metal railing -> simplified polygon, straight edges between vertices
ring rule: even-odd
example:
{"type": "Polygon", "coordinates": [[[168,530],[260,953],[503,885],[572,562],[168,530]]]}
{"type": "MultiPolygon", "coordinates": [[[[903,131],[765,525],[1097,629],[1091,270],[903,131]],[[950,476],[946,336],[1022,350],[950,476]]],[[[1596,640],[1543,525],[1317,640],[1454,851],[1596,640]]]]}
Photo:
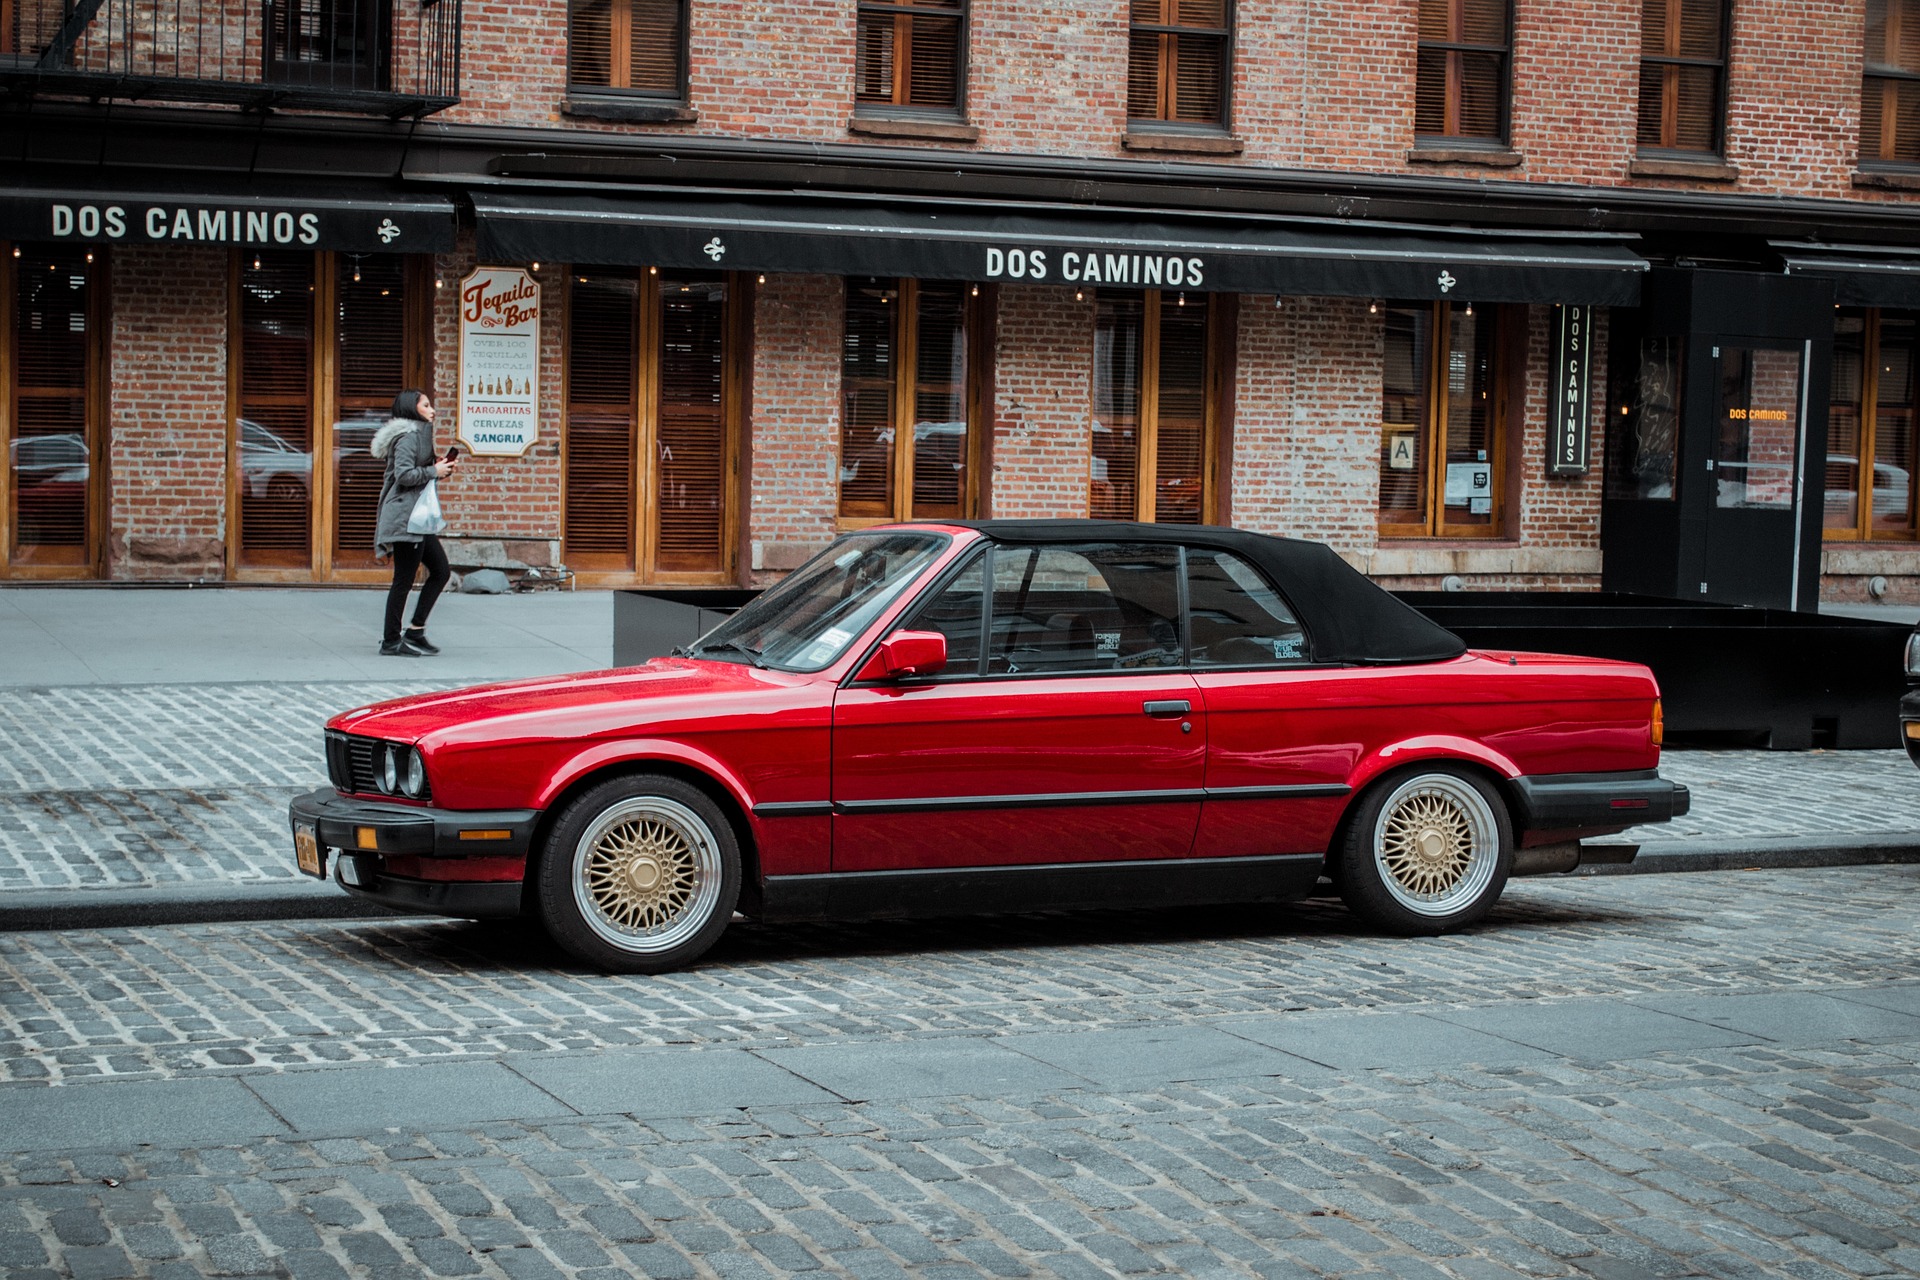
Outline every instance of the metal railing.
{"type": "Polygon", "coordinates": [[[227,103],[253,107],[285,107],[405,116],[424,115],[454,105],[459,97],[462,0],[143,0],[0,0],[0,91],[51,96],[227,103]]]}

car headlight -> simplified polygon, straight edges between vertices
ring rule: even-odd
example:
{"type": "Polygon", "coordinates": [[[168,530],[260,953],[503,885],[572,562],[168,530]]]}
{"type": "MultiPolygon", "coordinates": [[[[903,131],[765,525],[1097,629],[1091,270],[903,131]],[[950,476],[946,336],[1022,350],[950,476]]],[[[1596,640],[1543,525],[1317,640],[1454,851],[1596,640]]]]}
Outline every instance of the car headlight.
{"type": "Polygon", "coordinates": [[[1906,645],[1905,654],[1905,668],[1907,676],[1911,679],[1920,679],[1920,629],[1910,634],[1906,645]]]}
{"type": "Polygon", "coordinates": [[[391,746],[381,752],[381,779],[382,789],[390,794],[397,793],[400,774],[399,755],[406,748],[391,746]]]}
{"type": "Polygon", "coordinates": [[[424,792],[426,784],[426,775],[423,756],[417,748],[411,748],[406,751],[405,775],[403,781],[403,789],[408,797],[417,798],[424,792]]]}

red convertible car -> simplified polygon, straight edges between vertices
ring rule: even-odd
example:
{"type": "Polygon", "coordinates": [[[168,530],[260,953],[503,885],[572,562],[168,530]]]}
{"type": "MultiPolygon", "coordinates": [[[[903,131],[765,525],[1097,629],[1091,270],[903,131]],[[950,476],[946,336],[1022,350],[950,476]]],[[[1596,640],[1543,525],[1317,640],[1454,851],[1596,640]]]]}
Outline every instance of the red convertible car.
{"type": "Polygon", "coordinates": [[[1656,775],[1662,732],[1657,686],[1644,666],[1588,658],[1474,651],[1370,582],[1322,545],[1221,529],[1077,521],[895,524],[845,536],[685,650],[635,667],[415,696],[337,715],[326,727],[330,787],[296,798],[290,812],[300,869],[396,909],[473,918],[534,914],[570,953],[610,971],[655,972],[686,964],[713,944],[737,912],[763,921],[1299,899],[1327,880],[1369,925],[1402,934],[1440,934],[1481,920],[1513,875],[1572,870],[1583,838],[1685,813],[1687,790],[1656,775]]]}

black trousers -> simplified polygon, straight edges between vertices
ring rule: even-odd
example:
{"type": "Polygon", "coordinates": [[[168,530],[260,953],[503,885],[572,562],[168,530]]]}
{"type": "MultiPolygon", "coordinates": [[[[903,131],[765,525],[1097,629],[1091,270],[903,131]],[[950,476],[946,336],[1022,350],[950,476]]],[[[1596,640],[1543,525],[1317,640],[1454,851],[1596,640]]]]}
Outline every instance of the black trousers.
{"type": "Polygon", "coordinates": [[[400,640],[402,616],[419,567],[425,565],[428,575],[415,607],[411,624],[415,628],[423,628],[437,599],[450,577],[449,562],[437,536],[424,534],[419,542],[397,541],[391,544],[394,574],[386,605],[383,641],[390,644],[400,640]]]}

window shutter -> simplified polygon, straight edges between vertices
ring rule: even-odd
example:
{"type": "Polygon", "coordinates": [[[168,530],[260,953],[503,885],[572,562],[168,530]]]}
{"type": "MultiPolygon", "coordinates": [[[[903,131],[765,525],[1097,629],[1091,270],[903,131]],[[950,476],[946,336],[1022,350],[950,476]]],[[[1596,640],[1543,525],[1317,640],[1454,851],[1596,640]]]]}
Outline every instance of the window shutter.
{"type": "Polygon", "coordinates": [[[1498,139],[1503,133],[1501,118],[1504,87],[1504,56],[1490,53],[1462,52],[1455,55],[1459,61],[1459,98],[1457,135],[1467,137],[1498,139]]]}
{"type": "Polygon", "coordinates": [[[1461,43],[1506,46],[1508,42],[1507,20],[1508,14],[1507,0],[1462,0],[1460,11],[1460,30],[1451,38],[1461,43]]]}
{"type": "MultiPolygon", "coordinates": [[[[1155,32],[1130,32],[1128,63],[1128,118],[1133,119],[1160,119],[1163,94],[1164,36],[1155,32]]],[[[1132,7],[1135,22],[1158,22],[1159,5],[1152,0],[1133,0],[1132,7]],[[1142,10],[1152,15],[1143,18],[1142,10]]]]}
{"type": "Polygon", "coordinates": [[[633,568],[635,391],[634,368],[637,280],[630,272],[595,270],[591,276],[573,278],[569,292],[568,363],[563,554],[568,564],[578,569],[620,570],[633,568]]]}
{"type": "Polygon", "coordinates": [[[724,565],[725,456],[724,359],[728,288],[724,280],[660,276],[662,314],[655,472],[657,533],[654,555],[656,570],[671,572],[719,571],[724,565]]]}
{"type": "Polygon", "coordinates": [[[627,88],[660,97],[679,98],[683,93],[681,65],[685,36],[682,26],[682,0],[625,0],[630,7],[628,73],[627,88]]]}
{"type": "Polygon", "coordinates": [[[961,284],[924,282],[919,285],[915,349],[916,373],[913,454],[912,518],[962,518],[968,483],[968,367],[967,292],[961,284]]]}
{"type": "Polygon", "coordinates": [[[1449,56],[1445,51],[1423,50],[1418,52],[1415,99],[1415,129],[1418,134],[1440,135],[1446,132],[1447,67],[1449,56]]]}
{"type": "Polygon", "coordinates": [[[1092,434],[1089,515],[1098,519],[1133,520],[1138,518],[1137,489],[1143,332],[1143,300],[1137,296],[1102,294],[1097,302],[1094,355],[1094,418],[1092,434]]]}
{"type": "Polygon", "coordinates": [[[337,257],[335,292],[337,421],[334,428],[335,500],[333,556],[336,563],[371,562],[376,532],[379,494],[384,478],[384,462],[369,452],[373,431],[387,419],[394,395],[408,383],[407,260],[399,255],[341,255],[337,257]]]}
{"type": "Polygon", "coordinates": [[[625,0],[573,0],[570,9],[568,66],[569,83],[591,87],[613,87],[613,8],[625,0]]]}
{"type": "Polygon", "coordinates": [[[87,422],[87,381],[89,268],[83,248],[23,246],[16,261],[16,288],[13,366],[14,417],[11,459],[16,516],[14,538],[16,552],[33,547],[86,547],[90,443],[87,422]]]}
{"type": "Polygon", "coordinates": [[[1859,468],[1864,437],[1863,403],[1866,384],[1867,314],[1855,308],[1835,312],[1824,488],[1823,527],[1857,535],[1859,531],[1859,468]]]}
{"type": "MultiPolygon", "coordinates": [[[[911,50],[907,105],[932,109],[958,110],[961,105],[959,77],[960,63],[960,20],[958,16],[915,15],[911,20],[911,50]]],[[[958,10],[957,0],[945,6],[958,10]]]]}
{"type": "Polygon", "coordinates": [[[1422,42],[1451,42],[1455,37],[1452,16],[1452,0],[1420,0],[1418,20],[1418,39],[1422,42]]]}
{"type": "Polygon", "coordinates": [[[1430,375],[1432,308],[1425,306],[1387,308],[1384,321],[1383,399],[1381,417],[1384,426],[1379,467],[1379,518],[1382,526],[1394,526],[1391,532],[1424,532],[1427,452],[1425,425],[1428,414],[1428,379],[1430,375]]]}
{"type": "Polygon", "coordinates": [[[1157,386],[1155,499],[1153,520],[1171,523],[1204,523],[1204,451],[1207,395],[1206,370],[1208,304],[1204,297],[1183,307],[1176,295],[1161,295],[1157,386]]]}
{"type": "Polygon", "coordinates": [[[894,95],[896,15],[888,12],[869,12],[864,10],[859,14],[856,41],[856,94],[859,101],[892,104],[894,95]]]}
{"type": "Polygon", "coordinates": [[[896,367],[894,325],[900,292],[890,283],[878,282],[862,285],[850,280],[847,285],[842,374],[842,429],[840,459],[840,513],[850,517],[886,517],[892,515],[894,439],[893,414],[896,367]]]}
{"type": "Polygon", "coordinates": [[[257,267],[243,259],[239,291],[241,331],[237,453],[241,476],[240,545],[242,564],[303,568],[311,564],[309,491],[312,479],[312,365],[314,256],[310,253],[262,252],[257,267]]]}
{"type": "Polygon", "coordinates": [[[1873,462],[1870,528],[1884,536],[1889,533],[1910,537],[1915,525],[1914,496],[1916,462],[1920,462],[1920,452],[1916,452],[1916,411],[1920,409],[1920,398],[1916,394],[1916,362],[1920,357],[1920,326],[1910,315],[1882,312],[1879,330],[1877,393],[1873,437],[1873,462]]]}

